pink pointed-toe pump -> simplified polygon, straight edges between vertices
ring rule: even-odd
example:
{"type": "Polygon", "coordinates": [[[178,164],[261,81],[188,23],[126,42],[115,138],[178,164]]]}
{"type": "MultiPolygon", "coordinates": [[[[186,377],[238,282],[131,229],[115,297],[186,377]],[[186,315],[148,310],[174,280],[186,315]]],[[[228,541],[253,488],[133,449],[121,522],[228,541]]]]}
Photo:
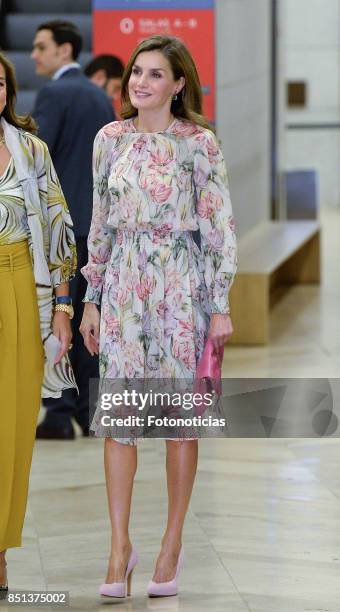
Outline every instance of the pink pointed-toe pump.
{"type": "Polygon", "coordinates": [[[123,582],[119,582],[107,583],[102,584],[99,591],[101,596],[116,598],[123,598],[127,596],[131,595],[131,585],[132,575],[135,565],[137,564],[138,558],[136,550],[132,546],[132,549],[126,570],[124,580],[123,582]]]}
{"type": "Polygon", "coordinates": [[[151,580],[149,583],[147,591],[149,597],[163,597],[177,595],[178,593],[178,579],[179,573],[183,566],[184,558],[184,550],[182,545],[179,554],[176,569],[175,577],[171,581],[158,583],[151,580]]]}

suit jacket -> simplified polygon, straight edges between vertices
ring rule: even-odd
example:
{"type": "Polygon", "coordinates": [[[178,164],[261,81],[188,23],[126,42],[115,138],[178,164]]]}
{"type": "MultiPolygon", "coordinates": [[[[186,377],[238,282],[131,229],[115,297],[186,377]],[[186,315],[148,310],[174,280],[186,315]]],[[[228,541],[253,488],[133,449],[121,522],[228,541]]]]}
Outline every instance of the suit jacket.
{"type": "Polygon", "coordinates": [[[92,213],[92,196],[93,192],[92,169],[92,155],[94,138],[101,127],[114,120],[114,113],[110,100],[103,90],[89,81],[78,68],[71,68],[58,79],[50,81],[42,87],[38,94],[33,112],[34,117],[38,125],[38,135],[47,144],[68,205],[70,210],[74,226],[74,232],[76,236],[88,236],[92,213]]]}

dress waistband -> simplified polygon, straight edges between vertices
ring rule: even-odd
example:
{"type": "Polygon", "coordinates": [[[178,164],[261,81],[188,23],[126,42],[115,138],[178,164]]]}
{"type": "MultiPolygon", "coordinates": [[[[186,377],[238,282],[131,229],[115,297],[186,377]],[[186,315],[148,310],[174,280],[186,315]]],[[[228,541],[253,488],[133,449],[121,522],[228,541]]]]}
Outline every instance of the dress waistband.
{"type": "Polygon", "coordinates": [[[117,237],[132,236],[132,237],[139,236],[149,236],[153,239],[154,238],[159,239],[166,238],[170,238],[191,237],[195,230],[170,230],[161,226],[158,228],[141,229],[119,228],[121,227],[116,228],[116,233],[117,237]]]}
{"type": "Polygon", "coordinates": [[[32,266],[29,249],[28,242],[27,240],[23,240],[23,241],[11,243],[11,244],[0,245],[0,273],[7,272],[13,272],[17,270],[32,266]]]}

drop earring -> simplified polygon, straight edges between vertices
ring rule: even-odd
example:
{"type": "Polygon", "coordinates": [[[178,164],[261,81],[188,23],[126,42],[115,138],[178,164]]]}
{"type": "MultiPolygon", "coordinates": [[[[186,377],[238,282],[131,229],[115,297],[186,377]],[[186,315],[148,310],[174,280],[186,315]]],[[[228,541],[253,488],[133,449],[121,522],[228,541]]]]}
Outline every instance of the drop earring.
{"type": "Polygon", "coordinates": [[[179,98],[178,97],[177,93],[173,96],[172,100],[175,101],[179,98]]]}

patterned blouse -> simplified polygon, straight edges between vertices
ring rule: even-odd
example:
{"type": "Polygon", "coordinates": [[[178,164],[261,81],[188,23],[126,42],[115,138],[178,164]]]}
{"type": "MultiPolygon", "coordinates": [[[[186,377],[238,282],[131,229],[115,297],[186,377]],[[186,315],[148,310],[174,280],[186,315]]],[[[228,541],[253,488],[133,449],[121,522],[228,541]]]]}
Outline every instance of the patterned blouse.
{"type": "Polygon", "coordinates": [[[18,179],[15,168],[13,157],[12,156],[3,174],[0,178],[0,245],[9,244],[27,239],[29,232],[23,191],[18,179]]]}
{"type": "Polygon", "coordinates": [[[214,132],[178,118],[164,131],[156,133],[141,133],[137,131],[132,118],[124,121],[111,123],[101,129],[95,140],[93,161],[94,175],[94,199],[92,223],[88,241],[89,262],[82,271],[89,284],[84,301],[99,303],[102,291],[106,269],[116,237],[116,230],[151,231],[160,236],[169,232],[180,232],[200,230],[202,256],[204,261],[207,295],[211,313],[225,313],[229,310],[228,293],[236,271],[236,241],[226,168],[220,146],[214,132]]]}

